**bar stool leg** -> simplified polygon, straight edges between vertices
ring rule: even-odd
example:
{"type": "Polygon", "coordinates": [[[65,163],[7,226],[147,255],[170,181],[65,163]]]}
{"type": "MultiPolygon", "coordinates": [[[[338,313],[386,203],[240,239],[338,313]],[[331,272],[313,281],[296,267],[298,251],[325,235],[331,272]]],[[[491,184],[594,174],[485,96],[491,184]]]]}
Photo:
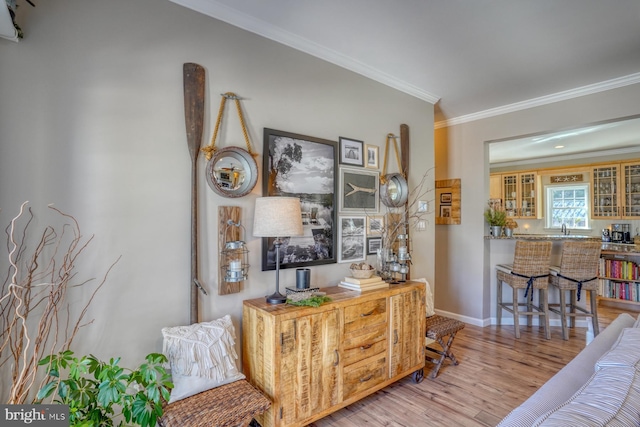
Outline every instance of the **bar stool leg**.
{"type": "MultiPolygon", "coordinates": [[[[526,302],[527,312],[532,314],[533,310],[533,300],[534,290],[532,287],[531,292],[531,294],[526,297],[526,302]]],[[[527,326],[531,328],[532,324],[533,315],[531,314],[527,314],[527,326]]]]}
{"type": "Polygon", "coordinates": [[[549,314],[548,303],[548,289],[540,289],[540,293],[539,297],[540,301],[540,308],[544,314],[544,318],[545,324],[544,323],[545,332],[545,336],[548,341],[551,337],[550,328],[549,314]]]}
{"type": "Polygon", "coordinates": [[[568,335],[567,321],[566,310],[566,291],[562,289],[559,289],[560,293],[560,302],[559,307],[561,320],[562,332],[563,340],[568,340],[569,336],[568,335]]]}
{"type": "Polygon", "coordinates": [[[590,302],[592,317],[592,321],[594,333],[594,337],[598,335],[599,333],[599,323],[597,311],[597,291],[591,289],[590,294],[590,302]]]}
{"type": "Polygon", "coordinates": [[[497,326],[501,326],[502,312],[502,283],[501,279],[497,276],[497,291],[496,318],[496,322],[497,326]]]}
{"type": "Polygon", "coordinates": [[[513,314],[514,320],[515,336],[518,340],[520,337],[519,320],[518,299],[518,289],[514,287],[513,289],[512,287],[513,293],[513,314]]]}
{"type": "Polygon", "coordinates": [[[571,314],[569,323],[571,328],[575,328],[575,317],[577,302],[577,292],[576,290],[572,290],[570,291],[571,299],[571,303],[570,310],[571,314]]]}

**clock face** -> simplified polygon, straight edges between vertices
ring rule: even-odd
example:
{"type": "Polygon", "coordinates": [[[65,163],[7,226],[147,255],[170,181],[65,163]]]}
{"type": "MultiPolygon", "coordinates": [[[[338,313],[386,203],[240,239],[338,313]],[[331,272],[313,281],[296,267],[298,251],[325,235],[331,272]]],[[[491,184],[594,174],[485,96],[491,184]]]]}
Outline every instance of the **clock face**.
{"type": "Polygon", "coordinates": [[[380,195],[382,203],[386,206],[391,207],[399,207],[406,203],[408,198],[408,185],[406,179],[401,174],[395,173],[394,174],[386,175],[385,178],[386,182],[380,188],[380,195]]]}

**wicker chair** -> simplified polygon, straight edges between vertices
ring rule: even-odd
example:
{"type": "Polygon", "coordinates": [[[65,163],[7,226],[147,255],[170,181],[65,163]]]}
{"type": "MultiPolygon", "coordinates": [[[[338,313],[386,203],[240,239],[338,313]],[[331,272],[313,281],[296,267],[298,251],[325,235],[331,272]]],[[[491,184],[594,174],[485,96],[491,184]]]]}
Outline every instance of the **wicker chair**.
{"type": "Polygon", "coordinates": [[[515,337],[520,339],[519,315],[527,315],[527,324],[531,327],[533,314],[544,320],[545,335],[546,339],[550,339],[548,300],[548,291],[550,258],[552,245],[550,241],[532,241],[516,240],[514,260],[513,264],[497,265],[497,324],[501,326],[502,310],[505,310],[513,314],[514,321],[515,337]],[[502,289],[503,282],[512,287],[512,302],[503,302],[502,289]],[[539,290],[538,305],[533,305],[533,297],[534,289],[539,290]],[[525,303],[518,302],[518,290],[524,290],[525,303]],[[525,306],[527,311],[520,311],[520,306],[525,306]]]}
{"type": "Polygon", "coordinates": [[[599,333],[597,309],[598,269],[601,247],[601,243],[592,241],[563,241],[560,266],[550,266],[550,284],[560,291],[560,304],[549,304],[549,310],[561,316],[563,339],[568,341],[569,335],[567,325],[567,317],[570,317],[570,326],[575,328],[575,317],[591,318],[595,337],[599,333]],[[576,303],[580,300],[582,290],[588,291],[590,298],[590,311],[576,303]],[[566,298],[567,291],[570,295],[570,301],[567,305],[566,298]]]}

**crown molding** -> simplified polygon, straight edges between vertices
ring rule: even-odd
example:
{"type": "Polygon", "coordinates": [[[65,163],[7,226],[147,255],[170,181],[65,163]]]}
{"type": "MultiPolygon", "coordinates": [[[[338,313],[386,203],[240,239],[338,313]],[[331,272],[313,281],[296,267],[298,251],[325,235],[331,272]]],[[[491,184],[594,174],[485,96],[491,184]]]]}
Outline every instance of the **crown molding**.
{"type": "Polygon", "coordinates": [[[245,30],[259,35],[326,61],[361,75],[432,104],[437,103],[440,98],[409,83],[397,79],[390,75],[345,55],[284,30],[251,16],[212,0],[169,0],[175,3],[245,30]]]}
{"type": "Polygon", "coordinates": [[[471,114],[437,122],[433,125],[435,129],[456,125],[518,111],[584,96],[635,84],[640,83],[640,73],[635,73],[630,75],[617,78],[549,95],[494,108],[471,114]]]}

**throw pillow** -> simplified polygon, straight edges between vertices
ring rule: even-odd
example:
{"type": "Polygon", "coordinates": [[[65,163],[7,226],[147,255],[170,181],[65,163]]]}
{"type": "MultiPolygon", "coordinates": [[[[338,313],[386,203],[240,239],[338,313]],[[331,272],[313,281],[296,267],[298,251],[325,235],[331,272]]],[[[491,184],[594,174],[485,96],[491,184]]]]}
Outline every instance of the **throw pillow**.
{"type": "Polygon", "coordinates": [[[243,374],[238,371],[236,364],[237,354],[235,350],[235,331],[230,316],[226,316],[210,322],[204,322],[186,326],[169,327],[161,329],[164,338],[163,351],[169,360],[174,385],[169,404],[207,390],[245,378],[243,374]]]}
{"type": "Polygon", "coordinates": [[[640,367],[640,328],[624,328],[620,334],[617,340],[609,350],[601,356],[595,365],[596,371],[611,366],[623,366],[636,368],[640,367]]]}
{"type": "Polygon", "coordinates": [[[418,278],[413,280],[425,283],[426,314],[426,318],[435,315],[433,291],[429,282],[424,278],[418,278]]]}

